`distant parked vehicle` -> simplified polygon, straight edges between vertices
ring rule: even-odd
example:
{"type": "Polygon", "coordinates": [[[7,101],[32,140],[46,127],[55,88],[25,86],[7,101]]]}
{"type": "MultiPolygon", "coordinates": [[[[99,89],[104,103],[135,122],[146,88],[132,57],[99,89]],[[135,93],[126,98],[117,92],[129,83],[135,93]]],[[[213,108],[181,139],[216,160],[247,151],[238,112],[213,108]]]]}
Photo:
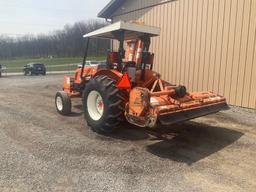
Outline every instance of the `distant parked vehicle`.
{"type": "MultiPolygon", "coordinates": [[[[86,62],[85,66],[90,67],[88,66],[97,67],[99,65],[105,64],[107,62],[99,61],[86,61],[86,62]]],[[[78,68],[82,68],[82,63],[80,63],[79,65],[78,63],[78,68]]]]}
{"type": "Polygon", "coordinates": [[[46,75],[46,68],[44,64],[38,63],[30,63],[26,65],[25,64],[23,71],[25,76],[28,75],[37,75],[41,74],[42,75],[46,75]]]}
{"type": "Polygon", "coordinates": [[[6,66],[4,66],[0,64],[0,76],[1,78],[3,73],[7,74],[6,70],[6,66]]]}

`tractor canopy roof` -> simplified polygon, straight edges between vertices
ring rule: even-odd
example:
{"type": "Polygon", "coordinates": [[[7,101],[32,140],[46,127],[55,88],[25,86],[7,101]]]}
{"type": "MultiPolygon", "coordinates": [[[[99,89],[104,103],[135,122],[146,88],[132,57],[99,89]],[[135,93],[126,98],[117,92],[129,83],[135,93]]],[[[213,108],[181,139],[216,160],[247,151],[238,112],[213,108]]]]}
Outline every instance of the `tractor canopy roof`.
{"type": "Polygon", "coordinates": [[[114,23],[106,26],[102,28],[84,35],[83,37],[86,38],[95,38],[114,39],[119,39],[119,34],[120,36],[121,32],[124,32],[124,40],[129,40],[138,39],[142,37],[150,37],[159,36],[160,34],[160,28],[156,27],[149,26],[135,23],[132,23],[121,21],[114,23]]]}

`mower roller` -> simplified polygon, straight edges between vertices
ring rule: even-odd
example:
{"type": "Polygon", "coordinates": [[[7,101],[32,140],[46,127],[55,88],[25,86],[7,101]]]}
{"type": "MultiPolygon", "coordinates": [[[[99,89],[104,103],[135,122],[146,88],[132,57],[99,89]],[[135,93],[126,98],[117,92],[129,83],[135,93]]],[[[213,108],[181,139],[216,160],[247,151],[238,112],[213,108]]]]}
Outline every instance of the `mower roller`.
{"type": "Polygon", "coordinates": [[[199,117],[220,111],[228,108],[225,98],[210,91],[196,92],[187,92],[186,87],[181,85],[174,85],[161,79],[160,74],[152,70],[153,66],[154,54],[149,52],[150,43],[151,38],[160,35],[160,28],[131,23],[120,21],[84,35],[87,41],[85,54],[82,67],[76,69],[74,77],[68,76],[64,76],[64,82],[63,91],[57,92],[55,99],[56,107],[57,111],[63,115],[69,115],[71,112],[71,98],[78,97],[82,98],[83,108],[85,118],[89,126],[95,131],[99,133],[109,133],[115,130],[125,120],[134,125],[141,127],[145,127],[156,128],[159,123],[163,125],[169,125],[199,117]],[[119,48],[117,52],[108,52],[106,65],[89,66],[85,66],[90,38],[100,38],[116,40],[119,42],[119,48]]]}

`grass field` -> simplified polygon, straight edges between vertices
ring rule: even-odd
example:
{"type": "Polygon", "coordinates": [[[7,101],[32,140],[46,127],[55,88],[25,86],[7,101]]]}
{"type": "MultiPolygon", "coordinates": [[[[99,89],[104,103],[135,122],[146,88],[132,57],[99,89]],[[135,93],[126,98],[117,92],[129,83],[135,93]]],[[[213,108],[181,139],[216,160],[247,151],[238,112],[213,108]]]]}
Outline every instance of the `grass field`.
{"type": "MultiPolygon", "coordinates": [[[[14,72],[22,72],[24,65],[34,62],[39,63],[43,63],[46,65],[47,71],[69,71],[74,70],[77,66],[77,64],[82,62],[83,58],[79,57],[66,57],[64,58],[35,58],[23,59],[25,58],[20,59],[2,60],[0,60],[0,64],[7,67],[7,73],[14,72]]],[[[97,57],[90,57],[86,60],[104,60],[105,58],[104,56],[101,56],[97,57]]]]}

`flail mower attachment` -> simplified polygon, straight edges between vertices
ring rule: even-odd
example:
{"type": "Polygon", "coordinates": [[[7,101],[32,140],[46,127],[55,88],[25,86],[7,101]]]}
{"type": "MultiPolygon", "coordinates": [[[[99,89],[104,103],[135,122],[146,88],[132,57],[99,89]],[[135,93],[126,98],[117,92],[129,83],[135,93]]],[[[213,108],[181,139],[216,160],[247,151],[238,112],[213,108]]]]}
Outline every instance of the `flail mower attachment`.
{"type": "Polygon", "coordinates": [[[229,109],[224,97],[216,95],[211,92],[205,92],[187,93],[185,86],[168,86],[164,87],[161,80],[155,80],[160,86],[162,90],[155,92],[153,87],[151,91],[150,89],[137,87],[133,89],[130,93],[130,97],[129,102],[126,106],[126,115],[127,121],[138,126],[143,127],[150,127],[152,128],[156,126],[158,122],[163,125],[169,125],[180,122],[203,116],[223,110],[229,109]]]}

